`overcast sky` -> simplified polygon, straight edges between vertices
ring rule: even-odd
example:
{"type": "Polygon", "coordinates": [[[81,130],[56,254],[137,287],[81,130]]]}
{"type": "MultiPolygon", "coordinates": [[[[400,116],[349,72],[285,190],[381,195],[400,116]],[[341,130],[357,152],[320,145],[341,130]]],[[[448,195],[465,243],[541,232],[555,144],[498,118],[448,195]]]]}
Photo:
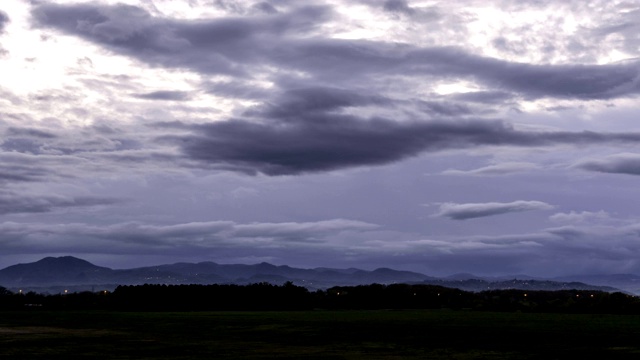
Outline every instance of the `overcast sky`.
{"type": "Polygon", "coordinates": [[[49,256],[74,255],[103,266],[127,268],[173,262],[268,263],[301,267],[393,267],[437,276],[465,272],[481,275],[527,274],[537,276],[640,272],[640,3],[636,1],[466,0],[455,1],[351,0],[300,1],[178,0],[1,0],[0,11],[0,268],[49,256]]]}

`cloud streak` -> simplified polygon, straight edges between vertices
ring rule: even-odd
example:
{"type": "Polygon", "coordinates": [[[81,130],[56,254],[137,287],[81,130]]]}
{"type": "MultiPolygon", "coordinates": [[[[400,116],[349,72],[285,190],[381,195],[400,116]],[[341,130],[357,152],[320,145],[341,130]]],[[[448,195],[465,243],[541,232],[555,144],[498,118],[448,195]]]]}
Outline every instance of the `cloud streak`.
{"type": "Polygon", "coordinates": [[[66,208],[82,208],[105,205],[111,205],[124,202],[120,199],[91,196],[79,196],[75,197],[56,195],[28,195],[5,190],[0,192],[0,215],[23,213],[43,213],[66,208]]]}
{"type": "Polygon", "coordinates": [[[180,101],[185,101],[190,99],[191,95],[189,92],[181,91],[174,91],[165,90],[161,91],[156,91],[147,93],[137,94],[132,95],[137,98],[151,100],[157,100],[180,101]]]}
{"type": "Polygon", "coordinates": [[[601,210],[597,212],[584,211],[580,212],[572,211],[568,213],[562,213],[562,212],[554,214],[549,217],[549,220],[560,223],[579,224],[586,224],[603,223],[615,221],[607,212],[601,210]]]}
{"type": "Polygon", "coordinates": [[[51,251],[70,251],[89,252],[102,249],[107,244],[116,252],[161,252],[171,249],[192,254],[196,248],[202,251],[240,248],[244,250],[252,248],[257,252],[279,248],[303,248],[307,246],[322,247],[328,237],[351,232],[358,233],[376,230],[378,225],[359,221],[343,219],[333,219],[315,222],[259,223],[240,223],[229,221],[194,222],[170,225],[154,225],[137,222],[120,223],[103,226],[76,223],[52,225],[48,224],[7,222],[0,224],[0,232],[7,241],[14,242],[10,239],[19,239],[22,244],[14,243],[14,251],[26,251],[35,244],[45,247],[51,251]],[[93,239],[94,245],[86,243],[86,239],[93,239]]]}
{"type": "Polygon", "coordinates": [[[632,153],[624,153],[620,154],[611,155],[607,157],[599,159],[591,159],[582,161],[573,166],[589,171],[615,174],[640,175],[640,154],[632,153]]]}
{"type": "Polygon", "coordinates": [[[487,203],[468,203],[464,204],[452,203],[448,203],[440,204],[439,212],[433,215],[437,217],[445,217],[454,220],[465,220],[484,217],[499,215],[510,213],[537,210],[549,210],[554,208],[553,206],[544,202],[536,201],[523,201],[523,200],[506,203],[491,202],[487,203]]]}
{"type": "MultiPolygon", "coordinates": [[[[252,174],[259,173],[270,175],[290,175],[325,171],[360,166],[382,165],[395,162],[427,152],[485,146],[539,147],[545,146],[620,143],[636,143],[640,141],[640,133],[550,132],[537,132],[519,131],[501,121],[397,121],[380,118],[363,119],[355,116],[330,113],[326,111],[296,112],[286,107],[279,110],[277,119],[267,112],[264,121],[253,121],[238,119],[191,126],[192,134],[168,138],[181,148],[185,157],[208,165],[252,174]],[[294,112],[295,116],[280,115],[294,112]]],[[[326,107],[332,109],[339,106],[332,104],[326,107]]]]}
{"type": "Polygon", "coordinates": [[[532,163],[514,162],[506,162],[508,163],[503,163],[492,165],[470,170],[465,170],[449,169],[442,172],[442,175],[462,175],[483,176],[506,175],[531,171],[541,168],[537,165],[532,163]]]}

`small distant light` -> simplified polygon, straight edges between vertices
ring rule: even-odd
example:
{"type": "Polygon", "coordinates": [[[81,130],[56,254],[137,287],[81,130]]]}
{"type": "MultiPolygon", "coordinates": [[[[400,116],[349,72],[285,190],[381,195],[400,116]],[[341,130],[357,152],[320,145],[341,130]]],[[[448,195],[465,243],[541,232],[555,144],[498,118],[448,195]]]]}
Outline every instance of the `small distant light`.
{"type": "Polygon", "coordinates": [[[591,294],[590,297],[593,298],[594,296],[595,295],[591,294]]]}
{"type": "Polygon", "coordinates": [[[68,293],[68,290],[66,289],[65,288],[64,293],[68,293]]]}
{"type": "Polygon", "coordinates": [[[527,297],[529,295],[525,293],[524,296],[525,297],[527,297]]]}
{"type": "Polygon", "coordinates": [[[21,288],[19,291],[20,295],[23,291],[21,288]]]}

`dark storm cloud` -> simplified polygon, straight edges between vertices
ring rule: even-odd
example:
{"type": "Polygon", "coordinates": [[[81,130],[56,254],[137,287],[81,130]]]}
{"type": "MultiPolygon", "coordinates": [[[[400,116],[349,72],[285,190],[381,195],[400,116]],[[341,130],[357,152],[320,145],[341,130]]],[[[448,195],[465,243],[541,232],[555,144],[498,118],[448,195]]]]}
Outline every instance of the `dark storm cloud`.
{"type": "Polygon", "coordinates": [[[441,122],[398,122],[379,118],[364,120],[344,115],[320,116],[316,119],[310,116],[300,122],[273,124],[260,123],[237,119],[203,125],[193,126],[193,134],[173,138],[187,157],[207,163],[250,173],[259,172],[270,175],[278,175],[325,171],[356,166],[387,164],[426,152],[489,145],[534,146],[566,144],[594,144],[621,141],[640,142],[640,134],[604,134],[584,132],[580,133],[563,132],[549,133],[523,132],[515,130],[503,122],[495,121],[441,122]]]}
{"type": "MultiPolygon", "coordinates": [[[[247,78],[265,66],[276,68],[281,72],[294,71],[303,72],[309,81],[347,86],[356,80],[374,82],[374,78],[386,75],[427,76],[471,79],[495,88],[491,91],[516,92],[527,98],[607,99],[638,94],[640,90],[638,83],[638,61],[605,65],[537,65],[511,62],[474,55],[457,48],[418,48],[413,46],[370,41],[333,39],[310,36],[303,38],[299,34],[311,31],[333,15],[326,7],[303,7],[272,15],[240,17],[209,20],[176,20],[153,17],[143,9],[127,5],[103,6],[92,4],[60,5],[49,4],[36,7],[33,13],[36,23],[82,37],[122,54],[128,55],[153,65],[187,68],[203,73],[226,74],[247,78]]],[[[402,2],[392,2],[397,9],[402,2]]]]}
{"type": "Polygon", "coordinates": [[[463,204],[449,203],[441,204],[439,211],[435,216],[449,218],[453,220],[463,220],[498,215],[509,213],[536,210],[551,210],[553,206],[543,202],[537,201],[516,201],[508,203],[499,203],[495,202],[485,203],[471,203],[463,204]]]}
{"type": "Polygon", "coordinates": [[[614,155],[601,159],[594,159],[582,161],[574,166],[586,170],[605,173],[612,173],[634,175],[640,175],[640,154],[629,153],[625,154],[620,154],[614,155]]]}
{"type": "Polygon", "coordinates": [[[425,121],[411,120],[399,121],[382,118],[363,118],[345,113],[344,110],[353,107],[372,105],[385,105],[392,100],[343,90],[318,87],[287,92],[273,102],[256,107],[246,113],[247,117],[198,125],[190,125],[178,123],[161,125],[178,127],[182,130],[191,130],[191,134],[167,137],[180,147],[187,158],[218,167],[244,172],[277,175],[317,172],[366,165],[378,165],[395,162],[425,152],[493,145],[524,146],[585,145],[620,142],[640,142],[640,133],[548,132],[519,131],[502,121],[469,120],[463,121],[425,121]]]}
{"type": "Polygon", "coordinates": [[[255,107],[244,114],[247,115],[273,119],[279,121],[299,121],[301,117],[308,116],[313,117],[318,114],[318,116],[308,121],[321,121],[323,114],[329,113],[352,107],[357,107],[370,105],[393,106],[393,100],[381,96],[361,93],[344,89],[328,87],[310,87],[286,91],[282,94],[273,102],[268,102],[261,106],[255,107]]]}
{"type": "Polygon", "coordinates": [[[137,98],[151,100],[157,100],[180,101],[185,101],[190,99],[192,95],[188,92],[182,91],[156,91],[152,92],[132,95],[137,98]]]}
{"type": "Polygon", "coordinates": [[[456,147],[467,147],[476,142],[490,142],[498,139],[499,133],[507,131],[501,123],[454,124],[440,123],[402,123],[380,119],[375,119],[364,121],[347,116],[319,117],[317,123],[309,122],[283,123],[276,126],[241,120],[233,120],[194,127],[194,134],[175,138],[186,156],[192,159],[250,173],[259,172],[270,175],[277,175],[324,171],[362,165],[376,165],[394,162],[430,149],[435,150],[456,147]]]}

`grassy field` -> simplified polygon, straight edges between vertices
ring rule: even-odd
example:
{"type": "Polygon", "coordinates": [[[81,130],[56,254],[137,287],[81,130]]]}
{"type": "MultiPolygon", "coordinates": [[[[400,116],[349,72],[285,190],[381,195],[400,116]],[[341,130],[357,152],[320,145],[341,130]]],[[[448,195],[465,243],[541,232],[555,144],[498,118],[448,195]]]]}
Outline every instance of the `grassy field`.
{"type": "Polygon", "coordinates": [[[0,359],[54,359],[58,358],[125,359],[445,359],[561,359],[572,358],[637,359],[640,355],[640,316],[501,313],[436,310],[414,311],[315,311],[293,312],[203,312],[181,313],[71,312],[26,311],[22,312],[0,312],[0,359]]]}

